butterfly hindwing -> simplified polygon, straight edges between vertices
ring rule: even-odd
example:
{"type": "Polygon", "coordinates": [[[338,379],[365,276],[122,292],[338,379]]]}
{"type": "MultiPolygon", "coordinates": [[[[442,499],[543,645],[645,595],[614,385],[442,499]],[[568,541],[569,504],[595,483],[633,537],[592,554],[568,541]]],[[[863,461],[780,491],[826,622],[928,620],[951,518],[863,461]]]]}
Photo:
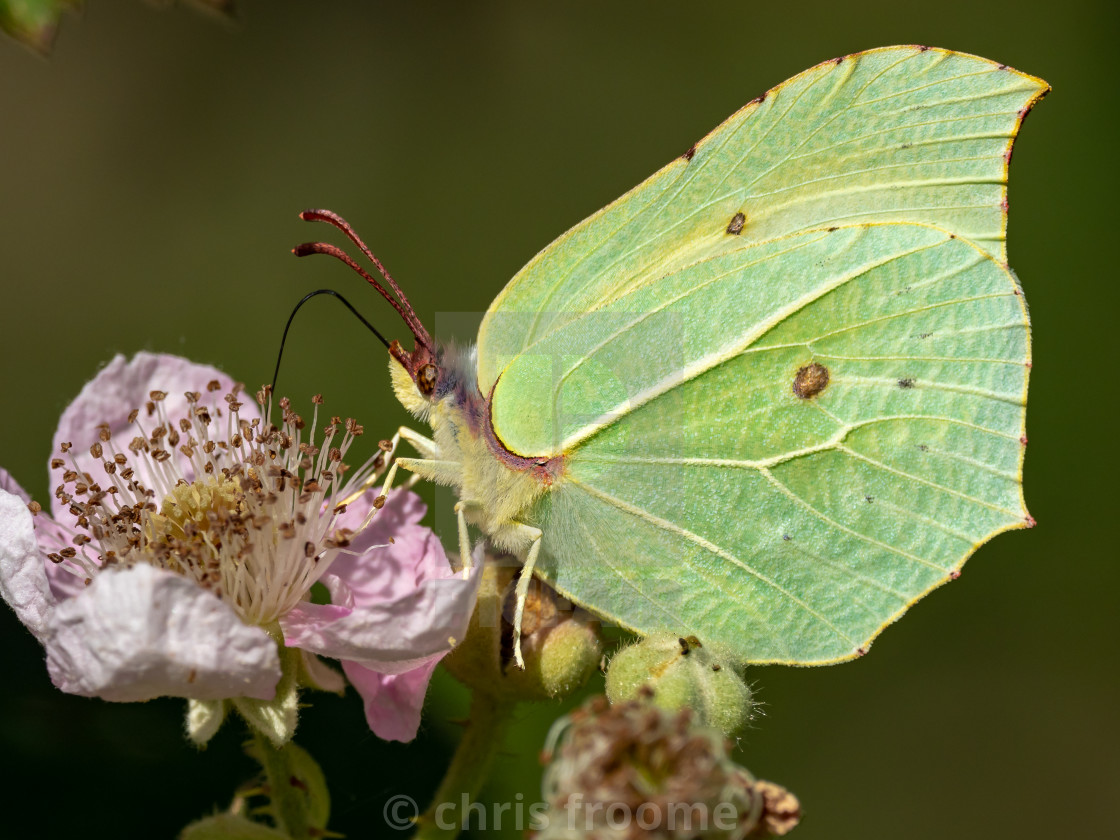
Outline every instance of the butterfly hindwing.
{"type": "Polygon", "coordinates": [[[538,503],[534,518],[545,534],[537,571],[566,595],[620,624],[643,633],[666,630],[721,642],[749,661],[819,663],[852,657],[912,602],[953,575],[977,546],[1000,531],[1029,524],[1019,482],[1029,342],[1026,312],[1014,277],[982,249],[942,231],[919,225],[885,224],[799,234],[702,261],[633,292],[603,313],[588,313],[553,333],[507,370],[494,395],[497,434],[531,447],[533,423],[521,423],[501,398],[527,386],[537,394],[551,371],[555,430],[567,459],[564,480],[538,503]],[[578,358],[564,353],[566,340],[586,328],[603,336],[603,317],[610,319],[610,340],[578,358]],[[518,363],[532,358],[526,378],[518,363]]]}

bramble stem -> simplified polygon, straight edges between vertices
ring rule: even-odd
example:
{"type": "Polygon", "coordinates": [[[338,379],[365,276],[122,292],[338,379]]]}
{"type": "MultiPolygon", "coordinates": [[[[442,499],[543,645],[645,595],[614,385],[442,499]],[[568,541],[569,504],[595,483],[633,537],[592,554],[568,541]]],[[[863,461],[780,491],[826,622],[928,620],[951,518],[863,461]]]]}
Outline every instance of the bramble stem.
{"type": "Polygon", "coordinates": [[[469,806],[485,783],[504,736],[505,729],[511,717],[512,704],[476,691],[472,694],[470,713],[465,732],[457,748],[450,765],[427,811],[417,819],[418,828],[413,840],[453,840],[462,831],[465,806],[469,806]]]}
{"type": "Polygon", "coordinates": [[[306,798],[292,782],[296,776],[286,749],[274,747],[267,737],[255,727],[250,726],[253,736],[255,749],[253,753],[265,771],[271,813],[276,823],[276,828],[297,840],[311,837],[312,826],[309,817],[306,798]]]}

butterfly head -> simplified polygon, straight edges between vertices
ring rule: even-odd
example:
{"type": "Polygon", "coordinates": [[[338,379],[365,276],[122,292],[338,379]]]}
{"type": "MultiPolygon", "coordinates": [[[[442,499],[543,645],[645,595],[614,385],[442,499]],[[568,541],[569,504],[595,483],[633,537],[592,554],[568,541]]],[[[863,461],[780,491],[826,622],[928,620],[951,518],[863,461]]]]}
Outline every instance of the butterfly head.
{"type": "Polygon", "coordinates": [[[436,399],[445,376],[441,361],[442,354],[418,340],[414,350],[408,353],[398,341],[391,342],[389,349],[391,358],[390,368],[393,390],[399,401],[413,414],[421,418],[426,417],[432,402],[436,399]]]}

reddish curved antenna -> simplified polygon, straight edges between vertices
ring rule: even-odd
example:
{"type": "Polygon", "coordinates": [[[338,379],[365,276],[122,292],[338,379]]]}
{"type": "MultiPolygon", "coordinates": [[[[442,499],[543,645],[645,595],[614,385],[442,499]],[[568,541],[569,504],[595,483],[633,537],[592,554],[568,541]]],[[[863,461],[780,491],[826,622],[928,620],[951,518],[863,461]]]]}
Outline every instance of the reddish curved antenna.
{"type": "Polygon", "coordinates": [[[303,243],[292,250],[295,255],[324,254],[338,259],[364,278],[389,302],[403,319],[418,343],[434,353],[434,347],[431,337],[423,326],[403,291],[372,251],[342,217],[331,211],[320,209],[310,209],[300,213],[301,220],[327,222],[341,231],[358,247],[373,264],[395,294],[395,299],[379,281],[363,269],[345,252],[336,246],[322,242],[303,243]]]}

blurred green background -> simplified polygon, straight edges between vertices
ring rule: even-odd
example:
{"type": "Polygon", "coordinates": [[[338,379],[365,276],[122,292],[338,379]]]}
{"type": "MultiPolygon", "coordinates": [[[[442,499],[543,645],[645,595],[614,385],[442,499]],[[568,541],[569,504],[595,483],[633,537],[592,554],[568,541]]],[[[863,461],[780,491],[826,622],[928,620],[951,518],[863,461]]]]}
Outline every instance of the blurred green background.
{"type": "MultiPolygon", "coordinates": [[[[857,662],[821,669],[761,668],[752,672],[765,713],[742,741],[739,755],[756,773],[791,786],[804,802],[799,838],[1120,837],[1117,645],[1120,581],[1116,543],[1116,259],[1106,250],[1116,224],[1116,4],[1107,2],[801,2],[793,4],[243,2],[240,25],[225,26],[181,8],[159,10],[137,0],[90,0],[83,15],[66,15],[53,57],[46,62],[9,40],[0,41],[1,462],[39,499],[47,499],[46,461],[57,414],[114,352],[169,351],[218,365],[253,386],[269,379],[284,318],[302,293],[325,285],[345,290],[392,336],[402,332],[389,309],[339,265],[290,257],[291,245],[329,232],[295,218],[305,206],[329,206],[351,219],[406,288],[426,323],[440,312],[481,312],[515,270],[559,233],[659,168],[752,97],[816,62],[876,45],[923,43],[977,53],[1047,79],[1055,89],[1028,121],[1012,165],[1010,256],[1026,290],[1035,331],[1025,495],[1039,527],[1002,536],[978,552],[958,582],[932,593],[857,662]]],[[[36,642],[0,608],[0,796],[5,836],[163,838],[218,805],[253,771],[231,725],[202,753],[183,740],[180,700],[121,706],[63,695],[51,689],[36,642]]],[[[410,746],[381,743],[367,732],[356,695],[312,697],[297,739],[322,761],[333,789],[334,828],[353,838],[384,837],[382,806],[398,793],[426,801],[445,766],[465,697],[442,673],[435,681],[420,739],[410,746]]],[[[291,338],[280,390],[302,400],[321,390],[331,411],[358,417],[376,440],[407,419],[389,393],[384,350],[335,303],[323,299],[305,309],[291,338]]],[[[538,749],[557,707],[525,709],[485,798],[531,802],[539,795],[538,749]]],[[[433,520],[450,540],[447,498],[438,498],[433,520]]]]}

